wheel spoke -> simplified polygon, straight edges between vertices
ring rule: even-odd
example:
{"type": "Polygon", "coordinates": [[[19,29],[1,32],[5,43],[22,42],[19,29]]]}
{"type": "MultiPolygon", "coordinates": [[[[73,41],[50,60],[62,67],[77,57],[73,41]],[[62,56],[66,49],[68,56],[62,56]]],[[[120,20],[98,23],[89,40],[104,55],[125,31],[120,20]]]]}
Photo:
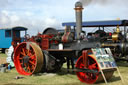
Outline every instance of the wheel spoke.
{"type": "Polygon", "coordinates": [[[30,71],[28,72],[31,72],[31,70],[29,66],[26,68],[30,71]]]}
{"type": "Polygon", "coordinates": [[[95,63],[93,64],[92,65],[92,66],[96,66],[96,63],[95,63]]]}
{"type": "Polygon", "coordinates": [[[19,60],[22,60],[24,58],[19,58],[19,60]]]}
{"type": "Polygon", "coordinates": [[[22,52],[20,53],[24,56],[26,55],[22,52]]]}
{"type": "Polygon", "coordinates": [[[24,70],[28,72],[28,68],[26,64],[24,64],[25,68],[24,66],[25,69],[24,70]]]}
{"type": "Polygon", "coordinates": [[[35,54],[33,55],[31,55],[30,58],[34,58],[35,54]]]}
{"type": "Polygon", "coordinates": [[[30,66],[25,64],[23,65],[25,65],[25,69],[27,69],[27,72],[31,72],[30,66]]]}
{"type": "Polygon", "coordinates": [[[29,58],[33,60],[36,60],[35,55],[35,53],[33,56],[32,54],[29,58]]]}
{"type": "Polygon", "coordinates": [[[80,68],[84,68],[84,64],[82,63],[81,62],[80,68]]]}
{"type": "Polygon", "coordinates": [[[84,73],[84,78],[87,78],[86,73],[84,73]]]}
{"type": "Polygon", "coordinates": [[[35,66],[36,65],[32,65],[32,70],[34,70],[35,66]]]}
{"type": "Polygon", "coordinates": [[[92,67],[92,69],[96,69],[96,65],[98,64],[95,63],[91,65],[92,67]]]}
{"type": "Polygon", "coordinates": [[[30,64],[35,65],[35,63],[29,60],[29,62],[30,64]]]}
{"type": "Polygon", "coordinates": [[[24,48],[22,48],[22,50],[21,54],[25,56],[26,56],[26,54],[24,48]]]}
{"type": "Polygon", "coordinates": [[[27,53],[29,56],[29,49],[27,49],[27,53]]]}

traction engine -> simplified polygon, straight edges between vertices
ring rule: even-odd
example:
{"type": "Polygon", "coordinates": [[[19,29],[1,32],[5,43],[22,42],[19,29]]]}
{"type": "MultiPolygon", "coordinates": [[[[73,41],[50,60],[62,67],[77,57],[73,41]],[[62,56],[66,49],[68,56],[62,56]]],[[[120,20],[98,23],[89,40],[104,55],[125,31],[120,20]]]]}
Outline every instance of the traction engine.
{"type": "MultiPolygon", "coordinates": [[[[66,57],[73,58],[77,60],[76,64],[75,62],[75,67],[74,71],[76,71],[77,77],[78,77],[80,81],[90,84],[104,80],[100,72],[100,67],[91,50],[91,48],[101,48],[102,46],[100,42],[98,41],[89,42],[85,40],[83,40],[80,34],[81,34],[82,13],[82,8],[83,10],[82,4],[79,2],[78,1],[75,5],[76,15],[76,30],[71,30],[70,26],[66,26],[64,32],[61,32],[53,28],[49,28],[45,29],[43,33],[41,35],[39,32],[37,36],[33,36],[25,41],[25,42],[20,43],[15,49],[14,54],[14,61],[15,67],[19,74],[26,75],[31,75],[35,73],[44,72],[56,72],[60,70],[64,62],[65,63],[66,61],[66,57]]],[[[111,69],[108,70],[110,71],[105,71],[104,74],[107,80],[111,78],[115,70],[111,69]]]]}

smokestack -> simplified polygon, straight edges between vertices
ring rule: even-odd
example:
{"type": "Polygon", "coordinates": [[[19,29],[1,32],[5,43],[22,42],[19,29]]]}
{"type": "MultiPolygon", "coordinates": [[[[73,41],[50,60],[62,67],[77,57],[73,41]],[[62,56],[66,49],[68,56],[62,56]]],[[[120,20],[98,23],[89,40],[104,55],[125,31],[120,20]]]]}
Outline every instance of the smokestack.
{"type": "Polygon", "coordinates": [[[83,7],[81,2],[76,2],[75,6],[74,10],[75,8],[76,16],[76,25],[77,39],[79,40],[80,39],[80,35],[82,28],[82,13],[83,7]]]}

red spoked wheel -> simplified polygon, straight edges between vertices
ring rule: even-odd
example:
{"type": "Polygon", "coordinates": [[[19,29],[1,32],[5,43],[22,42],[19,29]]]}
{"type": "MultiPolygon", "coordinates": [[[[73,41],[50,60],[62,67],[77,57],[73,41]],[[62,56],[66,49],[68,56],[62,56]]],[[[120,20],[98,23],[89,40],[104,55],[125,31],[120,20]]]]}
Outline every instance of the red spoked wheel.
{"type": "MultiPolygon", "coordinates": [[[[99,67],[97,62],[94,58],[93,55],[88,55],[88,59],[87,64],[88,64],[86,68],[90,69],[91,70],[96,70],[100,73],[92,73],[80,72],[76,72],[77,76],[81,82],[82,82],[86,83],[91,84],[102,81],[104,80],[102,74],[98,71],[100,71],[100,67],[99,67]]],[[[76,63],[76,68],[79,68],[84,69],[85,67],[83,63],[83,57],[82,56],[80,57],[79,58],[76,63]]],[[[104,72],[105,79],[106,78],[108,80],[111,78],[114,72],[114,70],[109,71],[107,72],[108,71],[104,72]]]]}
{"type": "MultiPolygon", "coordinates": [[[[98,78],[98,75],[100,74],[96,73],[92,73],[80,72],[76,72],[77,76],[81,82],[82,82],[86,83],[91,84],[95,83],[98,78]]],[[[96,59],[94,59],[90,56],[88,56],[88,64],[87,62],[88,66],[87,68],[91,70],[95,70],[99,71],[99,68],[97,62],[94,60],[96,59]]],[[[76,64],[76,68],[79,68],[84,69],[85,67],[83,63],[83,57],[82,56],[77,60],[76,64]]]]}
{"type": "Polygon", "coordinates": [[[14,61],[15,67],[18,72],[19,73],[23,75],[32,75],[32,74],[40,72],[43,65],[43,54],[41,49],[36,43],[30,42],[24,42],[20,44],[16,47],[14,54],[14,61]]]}

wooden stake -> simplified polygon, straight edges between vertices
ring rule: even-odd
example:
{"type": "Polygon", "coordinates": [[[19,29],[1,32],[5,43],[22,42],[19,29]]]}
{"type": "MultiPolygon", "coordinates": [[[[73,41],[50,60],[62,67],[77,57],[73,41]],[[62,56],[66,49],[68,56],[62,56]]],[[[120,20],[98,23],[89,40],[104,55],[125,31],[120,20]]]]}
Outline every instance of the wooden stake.
{"type": "Polygon", "coordinates": [[[117,66],[117,70],[120,77],[123,85],[125,85],[124,79],[123,78],[120,72],[118,67],[117,66]]]}

